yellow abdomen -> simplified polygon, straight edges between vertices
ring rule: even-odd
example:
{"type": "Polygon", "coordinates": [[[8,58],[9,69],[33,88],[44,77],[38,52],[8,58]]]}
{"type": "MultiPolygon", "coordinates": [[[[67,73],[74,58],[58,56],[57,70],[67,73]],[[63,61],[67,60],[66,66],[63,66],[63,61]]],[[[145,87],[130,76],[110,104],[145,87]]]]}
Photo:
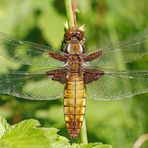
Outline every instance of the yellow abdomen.
{"type": "Polygon", "coordinates": [[[69,133],[72,138],[74,138],[78,136],[80,129],[82,126],[82,125],[84,118],[86,102],[85,87],[84,82],[81,76],[80,77],[78,73],[74,73],[70,75],[65,87],[64,98],[64,111],[65,119],[68,130],[69,133]]]}

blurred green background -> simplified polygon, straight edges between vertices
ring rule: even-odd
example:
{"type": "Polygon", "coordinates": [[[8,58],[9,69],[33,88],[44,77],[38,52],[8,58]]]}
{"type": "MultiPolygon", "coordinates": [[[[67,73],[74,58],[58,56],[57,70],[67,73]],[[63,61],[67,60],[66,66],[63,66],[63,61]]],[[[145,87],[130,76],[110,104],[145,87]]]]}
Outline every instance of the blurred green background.
{"type": "MultiPolygon", "coordinates": [[[[116,0],[112,1],[108,0],[84,0],[86,1],[78,0],[78,8],[80,12],[78,15],[78,24],[81,25],[85,24],[87,41],[87,49],[93,49],[101,47],[108,43],[126,39],[129,37],[133,36],[147,28],[148,24],[148,4],[147,0],[116,0]]],[[[131,148],[139,136],[145,133],[148,133],[148,116],[147,118],[148,110],[148,94],[142,94],[137,96],[119,101],[104,102],[102,101],[87,100],[86,116],[86,120],[89,142],[95,142],[97,141],[113,145],[114,148],[131,148]]],[[[16,37],[17,38],[37,43],[45,44],[55,48],[60,48],[63,37],[64,29],[64,24],[66,20],[64,1],[58,0],[26,0],[22,1],[18,0],[0,0],[0,31],[7,33],[16,37]]],[[[55,127],[60,129],[59,134],[69,138],[64,120],[63,107],[63,100],[45,101],[31,101],[4,95],[0,95],[0,116],[4,117],[12,124],[25,119],[34,118],[39,120],[44,127],[55,127]]],[[[25,66],[16,63],[2,57],[0,57],[0,69],[6,71],[11,69],[16,70],[20,69],[25,70],[25,66]]],[[[127,68],[136,69],[147,69],[146,57],[127,65],[127,68]]],[[[143,146],[143,148],[148,148],[148,141],[143,146]]],[[[79,138],[73,141],[74,142],[79,142],[79,138]]]]}

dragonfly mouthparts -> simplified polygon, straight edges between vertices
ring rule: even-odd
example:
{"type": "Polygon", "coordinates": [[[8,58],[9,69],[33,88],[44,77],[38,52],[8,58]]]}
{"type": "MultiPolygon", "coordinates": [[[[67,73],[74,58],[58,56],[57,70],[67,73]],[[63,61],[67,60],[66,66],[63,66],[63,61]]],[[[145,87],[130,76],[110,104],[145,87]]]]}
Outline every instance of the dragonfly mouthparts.
{"type": "Polygon", "coordinates": [[[79,43],[79,41],[76,37],[72,37],[70,41],[70,43],[75,44],[79,43]]]}

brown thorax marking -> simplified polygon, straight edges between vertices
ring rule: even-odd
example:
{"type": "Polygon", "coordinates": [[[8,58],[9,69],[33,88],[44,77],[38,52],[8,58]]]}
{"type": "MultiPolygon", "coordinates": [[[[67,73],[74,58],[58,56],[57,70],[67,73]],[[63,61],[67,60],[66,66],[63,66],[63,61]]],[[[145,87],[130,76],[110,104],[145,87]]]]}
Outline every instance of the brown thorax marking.
{"type": "Polygon", "coordinates": [[[75,54],[71,54],[70,56],[69,54],[68,60],[65,66],[65,67],[69,72],[80,73],[83,71],[83,65],[82,67],[83,63],[83,57],[82,56],[84,55],[79,54],[81,55],[75,54]]]}

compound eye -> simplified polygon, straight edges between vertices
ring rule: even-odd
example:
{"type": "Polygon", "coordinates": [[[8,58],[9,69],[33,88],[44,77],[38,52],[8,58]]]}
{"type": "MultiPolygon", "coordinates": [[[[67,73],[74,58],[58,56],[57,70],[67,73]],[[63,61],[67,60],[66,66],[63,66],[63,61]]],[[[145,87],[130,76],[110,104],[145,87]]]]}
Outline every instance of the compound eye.
{"type": "Polygon", "coordinates": [[[65,33],[64,37],[66,41],[69,41],[73,35],[73,32],[69,30],[69,31],[65,33]]]}
{"type": "Polygon", "coordinates": [[[76,34],[76,38],[79,40],[83,40],[84,36],[83,32],[78,31],[76,34]]]}
{"type": "Polygon", "coordinates": [[[80,37],[80,32],[76,32],[75,36],[79,41],[80,37]]]}

